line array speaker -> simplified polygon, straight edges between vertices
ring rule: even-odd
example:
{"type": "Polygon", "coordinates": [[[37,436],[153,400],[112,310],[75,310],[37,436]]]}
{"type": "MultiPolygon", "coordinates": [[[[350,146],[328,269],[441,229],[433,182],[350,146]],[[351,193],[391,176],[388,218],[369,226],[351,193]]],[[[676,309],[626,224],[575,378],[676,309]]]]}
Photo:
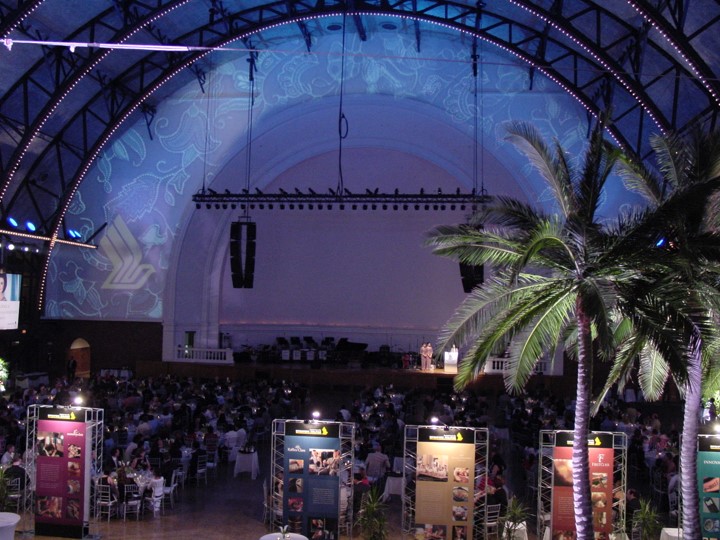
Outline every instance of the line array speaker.
{"type": "Polygon", "coordinates": [[[230,257],[233,288],[252,288],[254,281],[254,274],[256,243],[256,223],[245,221],[243,222],[232,222],[230,230],[230,257]]]}
{"type": "Polygon", "coordinates": [[[460,272],[464,293],[470,293],[476,287],[484,282],[484,267],[481,265],[477,266],[460,263],[460,272]]]}

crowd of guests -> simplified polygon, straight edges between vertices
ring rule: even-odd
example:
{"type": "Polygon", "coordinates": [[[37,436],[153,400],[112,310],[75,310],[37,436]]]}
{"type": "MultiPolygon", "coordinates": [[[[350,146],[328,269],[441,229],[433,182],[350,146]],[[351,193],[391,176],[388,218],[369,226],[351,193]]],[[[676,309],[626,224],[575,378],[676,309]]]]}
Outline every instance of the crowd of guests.
{"type": "MultiPolygon", "coordinates": [[[[193,476],[200,456],[228,459],[231,449],[269,439],[273,418],[304,418],[309,399],[309,390],[291,381],[256,380],[244,382],[217,378],[201,380],[171,375],[139,379],[97,375],[88,381],[57,379],[54,384],[15,390],[0,400],[0,445],[6,446],[0,465],[15,464],[25,450],[25,411],[30,404],[71,404],[78,394],[85,399],[84,405],[105,410],[104,458],[96,473],[103,483],[114,484],[119,500],[126,471],[141,471],[170,483],[172,473],[184,459],[188,478],[193,476]]],[[[541,386],[521,396],[485,395],[480,391],[442,392],[413,389],[402,391],[389,385],[367,388],[337,408],[335,420],[355,423],[355,457],[358,463],[352,483],[358,504],[361,494],[377,484],[380,490],[393,470],[394,458],[404,458],[404,425],[428,425],[434,422],[450,426],[489,427],[491,459],[486,470],[477,471],[476,493],[487,494],[489,504],[499,504],[504,512],[511,494],[524,495],[527,485],[534,483],[540,430],[573,429],[574,403],[571,396],[559,396],[541,386]],[[521,465],[509,471],[502,456],[508,456],[510,448],[521,449],[521,465]]],[[[592,431],[624,431],[628,436],[629,462],[645,469],[650,478],[659,478],[669,492],[677,488],[677,466],[678,428],[672,424],[663,425],[657,414],[644,414],[641,408],[616,396],[608,398],[591,422],[592,431]]],[[[630,488],[622,497],[629,513],[637,505],[637,491],[630,488]]]]}

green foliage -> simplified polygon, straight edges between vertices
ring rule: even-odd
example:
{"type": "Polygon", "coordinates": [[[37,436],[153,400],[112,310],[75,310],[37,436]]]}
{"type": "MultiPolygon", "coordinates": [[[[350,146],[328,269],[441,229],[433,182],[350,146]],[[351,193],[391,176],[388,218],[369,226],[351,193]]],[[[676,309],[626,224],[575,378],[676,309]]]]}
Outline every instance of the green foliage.
{"type": "Polygon", "coordinates": [[[662,527],[661,517],[652,503],[648,500],[644,499],[639,499],[640,508],[634,512],[632,524],[633,529],[640,530],[642,540],[658,540],[662,527]]]}
{"type": "Polygon", "coordinates": [[[500,521],[502,527],[504,538],[508,540],[515,538],[515,533],[521,524],[525,523],[530,516],[528,508],[516,497],[512,497],[508,502],[506,512],[500,521]]]}
{"type": "Polygon", "coordinates": [[[386,512],[386,505],[382,502],[380,493],[375,485],[369,492],[365,494],[365,500],[361,507],[357,522],[361,529],[362,536],[367,540],[387,540],[388,536],[388,526],[386,512]]]}

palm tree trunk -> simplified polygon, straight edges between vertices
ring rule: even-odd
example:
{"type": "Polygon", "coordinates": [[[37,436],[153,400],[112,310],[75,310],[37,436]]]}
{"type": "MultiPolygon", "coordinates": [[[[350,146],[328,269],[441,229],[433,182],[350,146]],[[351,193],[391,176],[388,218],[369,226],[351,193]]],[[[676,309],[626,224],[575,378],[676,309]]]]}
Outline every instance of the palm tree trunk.
{"type": "Polygon", "coordinates": [[[683,539],[694,540],[700,538],[699,497],[697,483],[697,444],[699,429],[699,417],[702,393],[702,369],[701,365],[702,339],[697,333],[692,339],[689,347],[688,370],[688,380],[686,388],[681,449],[680,453],[681,469],[681,478],[682,506],[684,510],[682,516],[683,539]]]}
{"type": "Polygon", "coordinates": [[[573,493],[576,533],[578,540],[594,540],[593,527],[590,483],[589,474],[589,453],[588,446],[590,399],[591,392],[590,379],[590,367],[592,356],[592,341],[590,320],[585,313],[579,297],[576,306],[576,314],[578,322],[578,365],[572,459],[573,493]]]}

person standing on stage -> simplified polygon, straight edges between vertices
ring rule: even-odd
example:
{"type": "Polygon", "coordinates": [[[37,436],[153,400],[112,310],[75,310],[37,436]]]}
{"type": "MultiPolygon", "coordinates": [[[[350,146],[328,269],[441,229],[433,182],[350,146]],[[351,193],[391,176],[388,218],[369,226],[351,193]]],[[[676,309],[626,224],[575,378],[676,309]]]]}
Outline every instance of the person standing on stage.
{"type": "Polygon", "coordinates": [[[434,352],[433,349],[432,345],[429,341],[426,346],[426,351],[427,359],[426,361],[428,370],[432,369],[432,361],[434,352]]]}
{"type": "Polygon", "coordinates": [[[426,347],[427,343],[423,342],[420,348],[419,354],[420,356],[421,370],[424,371],[427,369],[426,364],[426,347]]]}

